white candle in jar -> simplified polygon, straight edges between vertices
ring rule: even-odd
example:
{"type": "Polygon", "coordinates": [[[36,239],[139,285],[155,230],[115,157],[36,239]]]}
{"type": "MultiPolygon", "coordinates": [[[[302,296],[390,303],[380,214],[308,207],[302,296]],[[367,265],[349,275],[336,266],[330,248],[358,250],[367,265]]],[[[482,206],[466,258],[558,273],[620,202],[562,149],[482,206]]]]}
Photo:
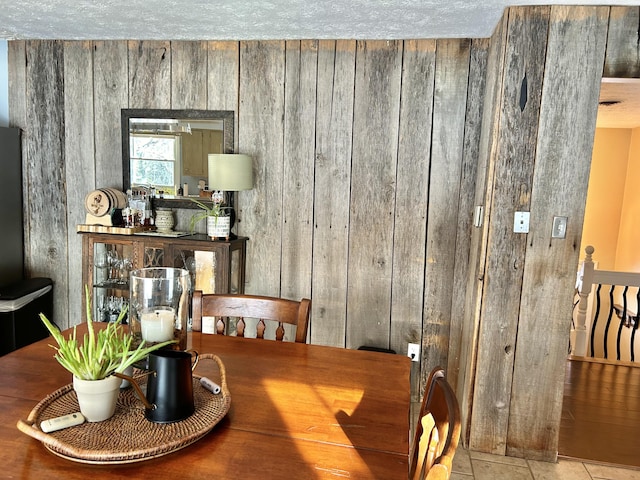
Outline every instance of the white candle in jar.
{"type": "Polygon", "coordinates": [[[141,314],[141,322],[142,338],[148,342],[161,342],[173,339],[175,319],[175,309],[168,307],[165,309],[157,309],[150,311],[141,314]]]}

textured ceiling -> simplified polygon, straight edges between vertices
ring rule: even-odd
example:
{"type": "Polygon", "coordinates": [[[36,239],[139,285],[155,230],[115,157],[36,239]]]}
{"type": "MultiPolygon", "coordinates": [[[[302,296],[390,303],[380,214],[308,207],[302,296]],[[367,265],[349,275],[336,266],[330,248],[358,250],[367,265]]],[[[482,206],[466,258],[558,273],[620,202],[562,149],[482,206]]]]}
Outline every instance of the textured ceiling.
{"type": "MultiPolygon", "coordinates": [[[[187,40],[322,39],[484,38],[491,35],[505,8],[515,4],[541,5],[558,4],[602,4],[599,0],[321,0],[197,0],[190,1],[165,0],[0,0],[0,39],[154,39],[187,40]]],[[[612,3],[623,5],[637,4],[639,0],[618,0],[612,3]]]]}
{"type": "MultiPolygon", "coordinates": [[[[512,5],[549,5],[554,4],[601,5],[601,0],[324,0],[182,0],[22,0],[18,1],[0,0],[0,39],[37,39],[100,40],[123,39],[200,40],[315,39],[401,39],[424,38],[483,38],[491,36],[505,9],[512,5]]],[[[605,81],[602,86],[600,101],[616,101],[620,103],[599,106],[598,128],[632,128],[640,126],[640,82],[625,83],[605,81]]],[[[637,5],[639,0],[616,0],[612,5],[637,5]]]]}

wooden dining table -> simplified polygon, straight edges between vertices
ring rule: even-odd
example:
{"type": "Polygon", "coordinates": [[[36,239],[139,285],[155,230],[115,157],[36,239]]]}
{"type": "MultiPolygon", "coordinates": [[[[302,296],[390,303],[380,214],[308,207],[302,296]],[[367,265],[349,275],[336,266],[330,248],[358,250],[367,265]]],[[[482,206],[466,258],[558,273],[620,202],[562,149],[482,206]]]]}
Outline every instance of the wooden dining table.
{"type": "MultiPolygon", "coordinates": [[[[400,355],[323,346],[250,339],[194,332],[189,334],[189,347],[200,353],[213,353],[223,361],[232,404],[225,417],[207,434],[191,445],[160,457],[127,464],[90,465],[63,458],[50,452],[42,443],[18,430],[15,423],[26,418],[40,400],[71,381],[71,375],[53,359],[52,339],[45,339],[0,357],[0,478],[54,478],[77,479],[98,478],[269,479],[406,479],[408,474],[410,388],[410,359],[400,355]]],[[[216,362],[200,361],[194,374],[221,381],[216,362]]],[[[84,324],[78,327],[81,334],[84,324]]]]}

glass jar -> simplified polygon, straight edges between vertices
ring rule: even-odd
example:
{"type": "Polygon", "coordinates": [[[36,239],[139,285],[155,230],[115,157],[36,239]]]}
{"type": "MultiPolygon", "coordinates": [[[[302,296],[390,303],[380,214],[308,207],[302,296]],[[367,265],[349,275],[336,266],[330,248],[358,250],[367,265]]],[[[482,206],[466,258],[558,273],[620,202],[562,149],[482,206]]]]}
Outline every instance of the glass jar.
{"type": "Polygon", "coordinates": [[[150,345],[173,339],[177,343],[172,347],[177,350],[187,350],[187,330],[190,300],[190,273],[185,269],[162,267],[136,269],[130,273],[130,329],[134,338],[135,348],[144,340],[146,345],[150,345]]]}

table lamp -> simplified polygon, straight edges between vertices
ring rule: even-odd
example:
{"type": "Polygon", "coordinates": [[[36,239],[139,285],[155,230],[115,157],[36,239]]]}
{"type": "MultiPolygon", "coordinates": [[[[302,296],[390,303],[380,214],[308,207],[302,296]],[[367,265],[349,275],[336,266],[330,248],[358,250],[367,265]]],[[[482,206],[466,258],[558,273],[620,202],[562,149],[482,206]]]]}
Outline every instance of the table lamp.
{"type": "Polygon", "coordinates": [[[252,159],[249,155],[241,154],[208,154],[208,189],[214,192],[212,196],[212,201],[220,201],[229,206],[231,219],[231,229],[234,225],[236,216],[235,214],[233,194],[237,191],[252,189],[254,180],[252,159]],[[228,194],[228,198],[224,197],[228,194]]]}

